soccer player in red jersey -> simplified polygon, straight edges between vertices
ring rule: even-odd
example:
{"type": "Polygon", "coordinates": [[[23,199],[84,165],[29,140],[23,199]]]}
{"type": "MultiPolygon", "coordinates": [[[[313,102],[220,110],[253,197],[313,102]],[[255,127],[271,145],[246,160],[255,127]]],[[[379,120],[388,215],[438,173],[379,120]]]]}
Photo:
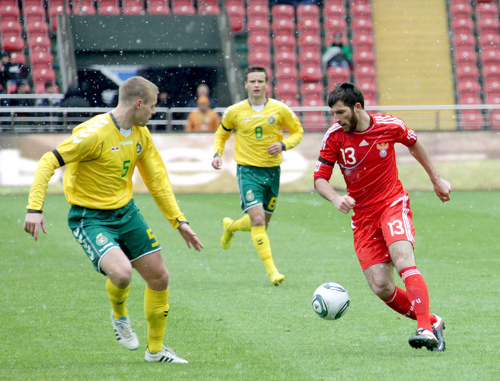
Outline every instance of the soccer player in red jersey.
{"type": "Polygon", "coordinates": [[[428,152],[416,135],[401,119],[388,115],[370,115],[364,109],[364,97],[360,89],[351,83],[338,83],[328,96],[328,103],[335,122],[326,132],[314,174],[315,188],[321,196],[332,203],[341,212],[348,213],[353,209],[352,222],[355,250],[366,278],[373,292],[395,311],[417,321],[417,332],[408,341],[413,348],[425,347],[433,351],[442,351],[446,348],[443,335],[444,321],[439,316],[430,313],[428,290],[424,279],[416,267],[414,252],[414,229],[408,194],[399,180],[394,147],[396,143],[404,144],[429,175],[435,192],[442,202],[450,201],[451,186],[449,182],[441,178],[434,166],[428,152]],[[329,182],[335,162],[338,163],[347,185],[347,195],[339,195],[329,182]],[[396,286],[393,277],[394,267],[405,284],[405,289],[396,286]]]}

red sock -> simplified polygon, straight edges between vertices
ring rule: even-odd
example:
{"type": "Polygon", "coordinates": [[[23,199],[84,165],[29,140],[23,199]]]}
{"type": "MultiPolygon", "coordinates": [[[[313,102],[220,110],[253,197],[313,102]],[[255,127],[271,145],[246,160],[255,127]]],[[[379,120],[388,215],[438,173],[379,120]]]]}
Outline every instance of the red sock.
{"type": "Polygon", "coordinates": [[[395,285],[394,291],[389,298],[383,300],[388,306],[397,312],[405,316],[415,320],[417,319],[415,314],[412,308],[411,309],[411,304],[408,298],[405,290],[395,285]]]}
{"type": "Polygon", "coordinates": [[[411,266],[404,269],[400,272],[400,276],[405,284],[407,296],[411,304],[411,309],[416,316],[418,327],[432,331],[431,320],[431,316],[429,310],[429,298],[427,286],[423,277],[415,266],[411,266]]]}

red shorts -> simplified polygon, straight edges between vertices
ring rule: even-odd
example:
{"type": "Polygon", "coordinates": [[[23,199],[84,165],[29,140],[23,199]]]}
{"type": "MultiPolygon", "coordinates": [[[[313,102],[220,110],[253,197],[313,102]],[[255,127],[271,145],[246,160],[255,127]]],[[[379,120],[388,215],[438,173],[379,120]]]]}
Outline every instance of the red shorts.
{"type": "Polygon", "coordinates": [[[373,211],[353,214],[352,219],[352,224],[354,239],[354,248],[357,255],[363,271],[367,268],[375,264],[389,262],[391,261],[388,248],[394,241],[410,241],[413,246],[415,231],[412,219],[412,211],[410,207],[409,197],[407,195],[396,200],[392,203],[373,211]]]}

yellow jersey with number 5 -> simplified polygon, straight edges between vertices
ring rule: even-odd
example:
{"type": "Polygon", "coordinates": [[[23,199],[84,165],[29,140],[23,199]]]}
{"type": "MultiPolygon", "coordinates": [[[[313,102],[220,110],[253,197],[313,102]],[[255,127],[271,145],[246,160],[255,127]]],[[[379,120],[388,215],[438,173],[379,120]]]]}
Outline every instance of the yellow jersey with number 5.
{"type": "Polygon", "coordinates": [[[41,210],[48,182],[57,167],[67,166],[64,176],[64,189],[66,198],[70,204],[93,209],[109,210],[124,207],[132,198],[133,183],[132,178],[136,165],[145,183],[160,209],[175,229],[179,226],[178,222],[186,220],[179,208],[170,184],[165,166],[153,142],[148,127],[134,126],[129,130],[120,130],[111,113],[99,115],[75,127],[71,136],[41,158],[30,193],[28,209],[41,210]]]}
{"type": "Polygon", "coordinates": [[[301,142],[303,134],[303,128],[295,113],[285,104],[272,98],[268,98],[262,110],[258,111],[254,110],[247,99],[228,107],[223,114],[220,125],[217,131],[214,146],[214,152],[222,156],[226,142],[234,129],[235,133],[235,160],[238,164],[259,167],[272,167],[279,166],[283,159],[281,153],[274,156],[267,153],[267,147],[276,142],[283,142],[287,150],[293,148],[301,142]],[[283,127],[291,134],[283,140],[283,127]]]}

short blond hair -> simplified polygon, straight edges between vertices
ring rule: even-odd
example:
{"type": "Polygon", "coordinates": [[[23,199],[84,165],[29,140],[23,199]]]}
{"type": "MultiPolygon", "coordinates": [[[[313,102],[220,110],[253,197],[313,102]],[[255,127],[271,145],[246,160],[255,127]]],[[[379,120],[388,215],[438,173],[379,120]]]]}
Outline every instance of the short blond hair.
{"type": "Polygon", "coordinates": [[[134,103],[137,99],[141,99],[146,102],[150,101],[152,97],[158,97],[159,90],[157,86],[148,80],[142,77],[138,76],[133,77],[129,78],[120,85],[119,90],[119,103],[130,104],[134,103]]]}

